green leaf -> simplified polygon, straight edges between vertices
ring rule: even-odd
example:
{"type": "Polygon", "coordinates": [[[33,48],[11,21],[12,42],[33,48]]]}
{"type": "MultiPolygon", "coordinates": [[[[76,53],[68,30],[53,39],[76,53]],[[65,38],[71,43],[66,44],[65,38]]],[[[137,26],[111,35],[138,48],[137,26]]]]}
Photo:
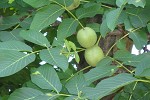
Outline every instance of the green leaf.
{"type": "Polygon", "coordinates": [[[18,28],[18,29],[13,30],[9,32],[10,31],[1,31],[0,34],[0,40],[3,41],[11,41],[12,40],[23,41],[23,39],[24,38],[20,37],[19,32],[22,30],[18,28]]]}
{"type": "Polygon", "coordinates": [[[76,47],[77,48],[75,44],[73,42],[69,41],[68,43],[69,43],[70,48],[74,50],[75,51],[76,51],[76,47]]]}
{"type": "Polygon", "coordinates": [[[124,20],[125,30],[130,31],[132,31],[134,28],[131,23],[129,19],[128,18],[124,20]]]}
{"type": "Polygon", "coordinates": [[[37,30],[41,30],[46,27],[55,22],[58,17],[64,12],[64,9],[61,7],[57,5],[51,4],[48,6],[44,7],[37,12],[31,24],[30,28],[33,29],[37,30]]]}
{"type": "Polygon", "coordinates": [[[72,10],[76,8],[80,5],[80,0],[74,0],[74,1],[71,5],[67,7],[68,10],[72,10]]]}
{"type": "Polygon", "coordinates": [[[70,18],[66,18],[68,19],[64,19],[60,25],[59,24],[57,35],[58,40],[65,41],[63,40],[70,36],[76,32],[76,27],[77,29],[78,24],[77,20],[70,18]]]}
{"type": "Polygon", "coordinates": [[[69,93],[74,94],[78,94],[81,93],[79,92],[83,90],[82,89],[86,86],[90,84],[85,80],[85,79],[82,73],[78,74],[80,75],[76,75],[71,79],[67,82],[65,86],[69,92],[69,93]]]}
{"type": "Polygon", "coordinates": [[[122,8],[118,8],[116,9],[115,9],[107,13],[106,18],[107,25],[110,30],[113,31],[115,28],[119,17],[122,11],[122,8]]]}
{"type": "Polygon", "coordinates": [[[131,83],[136,82],[134,81],[138,80],[131,75],[126,73],[122,73],[122,74],[117,75],[113,77],[102,80],[100,83],[99,82],[95,88],[86,88],[82,90],[84,90],[83,93],[85,93],[85,97],[93,100],[97,100],[107,95],[108,95],[117,89],[118,89],[122,87],[131,83]]]}
{"type": "Polygon", "coordinates": [[[141,8],[128,8],[126,11],[126,12],[128,15],[131,23],[135,28],[142,27],[146,27],[147,23],[150,19],[150,15],[148,14],[149,12],[150,7],[149,9],[149,7],[147,7],[143,9],[141,8]]]}
{"type": "Polygon", "coordinates": [[[146,1],[144,0],[128,0],[128,4],[132,4],[136,6],[136,7],[140,7],[139,6],[144,8],[145,4],[146,6],[146,1]]]}
{"type": "Polygon", "coordinates": [[[46,37],[40,32],[36,30],[25,30],[27,31],[23,30],[20,32],[20,36],[26,40],[36,44],[39,45],[46,47],[49,47],[50,45],[50,44],[46,37]]]}
{"type": "Polygon", "coordinates": [[[143,53],[141,56],[143,57],[137,65],[136,67],[135,74],[136,76],[140,76],[141,74],[142,72],[143,74],[143,71],[148,69],[149,67],[150,69],[150,60],[149,62],[150,57],[150,53],[149,52],[147,53],[143,53]]]}
{"type": "Polygon", "coordinates": [[[103,8],[100,8],[102,7],[98,4],[96,4],[87,8],[83,8],[77,9],[76,14],[76,15],[78,18],[79,19],[85,18],[88,17],[92,17],[96,15],[97,14],[101,14],[103,12],[103,8]]]}
{"type": "Polygon", "coordinates": [[[115,5],[116,3],[115,4],[116,0],[95,0],[98,2],[105,3],[103,4],[115,5]]]}
{"type": "Polygon", "coordinates": [[[50,1],[48,0],[23,0],[24,2],[30,5],[35,8],[36,8],[46,5],[50,4],[50,1]]]}
{"type": "Polygon", "coordinates": [[[35,59],[35,55],[33,53],[29,54],[25,54],[20,52],[14,51],[6,51],[0,50],[0,56],[1,54],[0,59],[0,77],[3,77],[11,75],[19,71],[29,64],[30,63],[34,61],[35,59]]]}
{"type": "Polygon", "coordinates": [[[47,93],[44,95],[40,95],[34,98],[33,100],[59,100],[58,96],[59,98],[59,95],[57,94],[51,93],[47,93]]]}
{"type": "Polygon", "coordinates": [[[118,43],[116,44],[118,48],[122,50],[126,50],[126,41],[124,40],[120,40],[116,42],[118,43]]]}
{"type": "Polygon", "coordinates": [[[10,4],[8,4],[8,0],[0,0],[0,8],[5,8],[10,7],[10,4]]]}
{"type": "Polygon", "coordinates": [[[12,4],[14,1],[15,0],[9,0],[9,4],[12,4]]]}
{"type": "Polygon", "coordinates": [[[8,41],[4,42],[1,42],[0,45],[0,50],[8,50],[21,51],[32,51],[32,48],[24,43],[19,41],[8,41]]]}
{"type": "Polygon", "coordinates": [[[114,100],[129,100],[127,99],[131,98],[131,100],[148,100],[150,96],[150,91],[149,87],[150,87],[149,83],[139,82],[137,83],[133,83],[128,85],[124,87],[123,91],[120,92],[119,95],[115,96],[114,100]]]}
{"type": "Polygon", "coordinates": [[[129,51],[125,50],[117,50],[119,51],[115,52],[114,57],[116,59],[124,62],[128,62],[131,61],[131,58],[132,60],[135,55],[131,54],[129,51]]]}
{"type": "Polygon", "coordinates": [[[20,21],[20,26],[24,29],[29,29],[30,27],[30,25],[33,19],[32,17],[28,17],[30,18],[25,18],[21,23],[20,21]]]}
{"type": "Polygon", "coordinates": [[[120,15],[117,22],[117,26],[119,24],[123,24],[126,19],[128,19],[128,14],[123,10],[120,15]]]}
{"type": "Polygon", "coordinates": [[[117,70],[117,66],[114,66],[110,65],[112,61],[110,58],[106,58],[104,59],[98,63],[96,67],[92,69],[88,72],[84,74],[86,81],[91,82],[93,82],[101,78],[103,78],[107,76],[111,76],[113,74],[115,74],[113,73],[117,70]]]}
{"type": "Polygon", "coordinates": [[[124,62],[124,64],[136,67],[138,67],[138,64],[142,61],[145,56],[145,52],[144,54],[136,55],[130,54],[130,56],[131,58],[127,60],[124,60],[123,64],[124,62]]]}
{"type": "Polygon", "coordinates": [[[140,50],[144,47],[143,46],[147,44],[147,37],[146,32],[141,31],[138,31],[134,32],[130,32],[129,36],[133,41],[137,49],[140,50]]]}
{"type": "Polygon", "coordinates": [[[121,7],[127,3],[127,0],[116,0],[116,5],[119,7],[121,7]]]}
{"type": "Polygon", "coordinates": [[[100,27],[99,29],[100,25],[101,24],[95,23],[89,23],[91,24],[87,24],[86,26],[91,28],[96,32],[100,32],[100,27]]]}
{"type": "Polygon", "coordinates": [[[42,92],[35,89],[25,87],[21,87],[23,88],[18,89],[10,95],[9,99],[7,100],[32,100],[36,97],[40,95],[44,95],[43,94],[42,92]]]}
{"type": "Polygon", "coordinates": [[[106,37],[107,33],[111,31],[108,27],[107,24],[106,20],[103,20],[101,25],[100,28],[100,32],[102,36],[102,37],[106,37]]]}
{"type": "Polygon", "coordinates": [[[68,61],[66,57],[60,53],[60,50],[62,49],[55,47],[57,48],[51,48],[47,50],[48,49],[45,49],[40,52],[40,56],[41,60],[45,61],[50,64],[54,65],[61,68],[63,71],[67,70],[68,66],[68,61]]]}
{"type": "Polygon", "coordinates": [[[150,23],[148,23],[147,26],[148,31],[150,34],[150,23]]]}
{"type": "Polygon", "coordinates": [[[0,30],[4,30],[9,28],[19,23],[19,20],[18,16],[14,15],[13,16],[3,17],[2,16],[2,21],[0,21],[0,30]]]}
{"type": "Polygon", "coordinates": [[[71,51],[71,48],[69,44],[69,41],[65,40],[65,49],[66,47],[69,52],[71,51]]]}
{"type": "Polygon", "coordinates": [[[64,99],[67,100],[75,100],[79,98],[76,96],[71,96],[64,99]]]}
{"type": "Polygon", "coordinates": [[[80,58],[77,52],[75,52],[75,60],[78,64],[80,62],[80,58]]]}
{"type": "Polygon", "coordinates": [[[74,1],[74,0],[49,0],[53,2],[54,1],[54,3],[57,2],[57,4],[60,4],[64,6],[65,7],[67,7],[71,5],[74,1]]]}
{"type": "Polygon", "coordinates": [[[43,89],[53,90],[57,92],[58,93],[60,92],[62,88],[62,84],[61,84],[58,76],[56,72],[53,67],[47,64],[42,66],[41,66],[34,71],[31,75],[31,79],[33,83],[34,83],[38,86],[43,89]]]}
{"type": "Polygon", "coordinates": [[[142,74],[141,72],[139,76],[142,77],[150,77],[150,68],[145,68],[142,72],[142,74]]]}

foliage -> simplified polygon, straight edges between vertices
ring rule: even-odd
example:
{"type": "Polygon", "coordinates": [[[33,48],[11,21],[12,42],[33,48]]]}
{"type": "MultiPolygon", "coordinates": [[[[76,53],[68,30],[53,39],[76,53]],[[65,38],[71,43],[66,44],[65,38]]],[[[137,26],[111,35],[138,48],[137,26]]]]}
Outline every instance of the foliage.
{"type": "Polygon", "coordinates": [[[131,54],[130,50],[126,49],[126,38],[132,40],[138,50],[141,51],[148,41],[148,35],[150,32],[150,13],[149,15],[150,3],[148,0],[0,0],[0,100],[21,100],[25,99],[36,100],[98,100],[104,97],[112,95],[114,100],[148,100],[150,97],[150,52],[146,52],[138,55],[131,54]],[[106,39],[109,34],[121,28],[121,32],[123,35],[113,44],[105,55],[105,58],[100,61],[95,67],[90,66],[86,66],[78,71],[81,58],[79,52],[83,53],[85,49],[81,47],[77,41],[76,36],[77,31],[87,26],[93,28],[99,37],[98,43],[102,39],[106,39]],[[89,19],[94,18],[98,15],[102,16],[101,17],[98,22],[90,22],[89,19]],[[118,50],[114,52],[113,55],[109,55],[110,51],[116,46],[118,50]],[[46,64],[40,65],[43,60],[46,64]],[[61,21],[60,21],[56,18],[61,18],[61,21]],[[73,58],[71,61],[68,59],[73,58]]]}

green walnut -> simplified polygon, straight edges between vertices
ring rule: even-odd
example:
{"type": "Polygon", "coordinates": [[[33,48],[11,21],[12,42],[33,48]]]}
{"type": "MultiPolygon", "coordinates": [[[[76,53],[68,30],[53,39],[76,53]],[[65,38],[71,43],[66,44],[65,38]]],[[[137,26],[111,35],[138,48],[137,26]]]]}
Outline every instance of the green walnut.
{"type": "Polygon", "coordinates": [[[82,47],[87,48],[91,47],[92,46],[96,43],[97,39],[97,35],[94,30],[88,27],[83,28],[85,29],[80,29],[77,34],[77,40],[82,47]]]}
{"type": "Polygon", "coordinates": [[[95,45],[91,47],[86,49],[85,52],[85,54],[84,54],[86,62],[91,66],[96,66],[98,62],[104,58],[104,54],[102,50],[99,46],[95,45]]]}

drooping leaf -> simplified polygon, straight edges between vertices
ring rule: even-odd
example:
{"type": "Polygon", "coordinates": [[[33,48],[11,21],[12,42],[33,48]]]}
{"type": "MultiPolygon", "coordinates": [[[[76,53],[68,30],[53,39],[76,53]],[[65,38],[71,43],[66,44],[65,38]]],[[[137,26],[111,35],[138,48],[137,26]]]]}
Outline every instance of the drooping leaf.
{"type": "Polygon", "coordinates": [[[74,49],[72,50],[76,51],[76,47],[77,48],[75,44],[73,42],[69,41],[68,43],[71,49],[74,49]]]}
{"type": "Polygon", "coordinates": [[[75,60],[78,64],[80,62],[80,58],[78,53],[76,51],[75,54],[75,60]]]}
{"type": "Polygon", "coordinates": [[[60,51],[62,49],[58,48],[52,48],[48,49],[43,49],[40,53],[40,57],[42,60],[47,62],[48,63],[56,66],[59,67],[64,71],[68,68],[68,62],[67,58],[63,55],[62,55],[60,51]]]}
{"type": "Polygon", "coordinates": [[[129,36],[133,41],[137,49],[140,50],[144,47],[143,46],[147,44],[147,36],[145,32],[141,31],[138,31],[134,32],[130,32],[129,36]]]}
{"type": "Polygon", "coordinates": [[[11,75],[19,71],[29,64],[30,63],[34,61],[35,59],[35,55],[33,53],[29,54],[25,54],[17,51],[6,51],[0,50],[0,56],[1,54],[0,59],[0,77],[3,77],[11,75]]]}
{"type": "Polygon", "coordinates": [[[3,41],[11,41],[12,40],[23,41],[23,39],[19,34],[19,32],[22,30],[18,28],[19,29],[17,29],[10,31],[1,31],[0,34],[0,40],[3,41]]]}
{"type": "Polygon", "coordinates": [[[20,32],[20,36],[26,40],[27,40],[38,45],[44,46],[45,47],[49,47],[50,45],[49,41],[47,39],[42,33],[36,30],[25,30],[27,31],[23,30],[20,32]]]}
{"type": "Polygon", "coordinates": [[[99,82],[95,88],[87,88],[83,89],[83,93],[85,93],[85,97],[93,100],[97,100],[107,95],[108,95],[117,89],[121,88],[121,87],[136,81],[137,79],[135,78],[131,75],[126,73],[122,73],[122,74],[117,75],[113,77],[106,79],[102,80],[100,83],[99,82]]]}
{"type": "Polygon", "coordinates": [[[139,6],[144,8],[144,7],[146,3],[146,1],[144,0],[127,0],[128,2],[128,4],[132,4],[136,6],[136,7],[140,7],[139,6]]]}
{"type": "Polygon", "coordinates": [[[108,28],[112,31],[115,29],[118,19],[122,11],[122,8],[118,8],[116,9],[115,9],[109,12],[106,16],[106,20],[108,28]]]}
{"type": "Polygon", "coordinates": [[[24,2],[32,6],[33,7],[37,8],[42,6],[50,4],[50,1],[48,0],[23,0],[24,2]]]}
{"type": "Polygon", "coordinates": [[[21,51],[32,51],[32,48],[24,43],[19,41],[8,41],[4,42],[1,42],[0,45],[0,50],[8,50],[21,51]]]}
{"type": "Polygon", "coordinates": [[[77,20],[70,18],[66,19],[64,19],[60,25],[59,24],[57,35],[58,40],[64,41],[64,39],[68,37],[69,36],[70,36],[76,32],[76,29],[78,24],[77,20]]]}
{"type": "Polygon", "coordinates": [[[25,87],[21,87],[23,88],[18,89],[10,95],[9,99],[7,100],[32,100],[36,97],[40,95],[44,95],[43,94],[41,91],[34,89],[25,87]]]}
{"type": "Polygon", "coordinates": [[[81,8],[76,11],[76,15],[78,18],[79,19],[80,19],[88,17],[92,17],[96,15],[97,14],[99,14],[103,12],[103,8],[101,8],[101,6],[97,4],[94,5],[87,8],[81,8]]]}
{"type": "Polygon", "coordinates": [[[60,6],[52,4],[51,4],[48,6],[44,7],[38,11],[33,19],[33,20],[30,27],[32,29],[38,30],[38,31],[43,29],[44,28],[48,26],[54,22],[55,22],[58,17],[64,12],[64,9],[60,6]]]}
{"type": "Polygon", "coordinates": [[[58,76],[56,72],[53,67],[47,64],[48,65],[45,65],[41,66],[34,71],[31,75],[31,79],[33,83],[34,83],[38,86],[43,89],[53,90],[57,92],[58,93],[60,92],[62,88],[62,84],[61,84],[58,76]]]}

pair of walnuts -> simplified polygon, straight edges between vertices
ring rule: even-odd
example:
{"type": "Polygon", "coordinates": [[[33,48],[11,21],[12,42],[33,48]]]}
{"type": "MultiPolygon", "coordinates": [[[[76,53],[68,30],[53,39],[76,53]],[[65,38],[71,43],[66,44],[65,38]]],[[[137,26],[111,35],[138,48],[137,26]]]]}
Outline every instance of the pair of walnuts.
{"type": "Polygon", "coordinates": [[[79,30],[77,34],[77,40],[82,47],[86,48],[84,55],[85,57],[86,62],[91,66],[96,66],[98,62],[104,58],[104,54],[102,50],[98,45],[99,44],[96,44],[97,39],[97,35],[95,31],[89,27],[84,27],[84,28],[79,30]]]}

